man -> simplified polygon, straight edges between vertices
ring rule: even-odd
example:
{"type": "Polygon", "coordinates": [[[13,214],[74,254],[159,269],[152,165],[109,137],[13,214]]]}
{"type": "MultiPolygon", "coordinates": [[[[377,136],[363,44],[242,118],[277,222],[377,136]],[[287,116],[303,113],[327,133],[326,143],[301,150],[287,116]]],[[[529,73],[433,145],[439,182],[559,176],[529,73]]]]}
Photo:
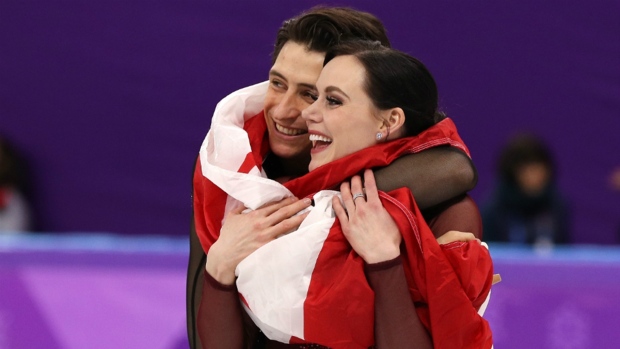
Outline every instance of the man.
{"type": "MultiPolygon", "coordinates": [[[[262,166],[268,177],[282,182],[307,172],[310,146],[305,122],[301,117],[301,111],[313,102],[314,85],[321,71],[326,50],[342,41],[357,38],[380,41],[385,47],[390,45],[382,24],[374,15],[350,9],[317,7],[285,22],[278,32],[273,57],[273,65],[269,73],[269,84],[263,106],[263,111],[267,126],[270,152],[262,166]]],[[[409,187],[421,208],[434,208],[433,219],[449,199],[458,198],[475,184],[475,172],[468,156],[451,148],[446,147],[428,150],[402,158],[388,167],[375,171],[379,189],[386,191],[404,186],[409,187]]],[[[203,199],[210,195],[201,188],[201,169],[196,165],[194,181],[194,217],[190,234],[190,257],[187,282],[188,332],[191,348],[201,347],[196,332],[196,313],[201,297],[206,256],[195,232],[208,230],[201,213],[206,208],[203,199]]],[[[284,200],[266,208],[254,211],[251,224],[239,224],[240,229],[244,229],[248,240],[233,248],[239,252],[240,259],[266,242],[257,240],[267,232],[268,240],[299,226],[303,217],[292,215],[305,206],[303,201],[284,200]]],[[[472,226],[449,227],[453,230],[472,231],[480,230],[476,220],[472,226]]],[[[233,279],[225,282],[219,281],[225,284],[235,283],[233,279]]]]}

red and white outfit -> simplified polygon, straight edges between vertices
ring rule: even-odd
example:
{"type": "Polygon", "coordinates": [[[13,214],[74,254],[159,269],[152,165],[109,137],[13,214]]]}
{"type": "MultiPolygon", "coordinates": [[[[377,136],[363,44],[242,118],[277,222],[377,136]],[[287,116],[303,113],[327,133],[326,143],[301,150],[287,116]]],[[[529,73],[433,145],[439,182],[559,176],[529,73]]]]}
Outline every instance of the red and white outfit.
{"type": "MultiPolygon", "coordinates": [[[[457,147],[469,154],[450,119],[446,119],[419,135],[379,144],[320,167],[306,175],[282,185],[266,177],[261,165],[268,150],[267,134],[262,109],[266,82],[236,91],[221,101],[216,108],[210,130],[201,148],[197,171],[201,171],[202,176],[195,176],[194,184],[195,216],[196,231],[205,252],[216,241],[226,212],[239,202],[252,209],[288,196],[313,197],[314,205],[298,230],[275,240],[260,248],[240,263],[236,269],[238,291],[248,313],[267,337],[286,343],[315,343],[334,348],[368,348],[374,344],[374,294],[364,275],[364,262],[351,248],[344,236],[331,207],[331,198],[340,193],[330,190],[364,169],[384,166],[403,155],[442,145],[457,147]]],[[[435,348],[490,348],[493,343],[489,324],[477,313],[490,292],[493,269],[488,249],[475,242],[439,245],[424,220],[409,190],[403,188],[387,193],[380,192],[382,203],[395,220],[403,237],[402,258],[410,293],[421,321],[431,334],[435,348]]]]}

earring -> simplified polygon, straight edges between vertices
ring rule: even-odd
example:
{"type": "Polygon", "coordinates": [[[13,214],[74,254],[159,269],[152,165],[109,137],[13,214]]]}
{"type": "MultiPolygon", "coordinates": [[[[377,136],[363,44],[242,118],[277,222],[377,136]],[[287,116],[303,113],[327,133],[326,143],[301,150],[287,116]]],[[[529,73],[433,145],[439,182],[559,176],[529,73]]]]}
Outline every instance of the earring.
{"type": "Polygon", "coordinates": [[[376,135],[376,140],[379,141],[383,138],[383,136],[382,132],[378,132],[376,135]]]}

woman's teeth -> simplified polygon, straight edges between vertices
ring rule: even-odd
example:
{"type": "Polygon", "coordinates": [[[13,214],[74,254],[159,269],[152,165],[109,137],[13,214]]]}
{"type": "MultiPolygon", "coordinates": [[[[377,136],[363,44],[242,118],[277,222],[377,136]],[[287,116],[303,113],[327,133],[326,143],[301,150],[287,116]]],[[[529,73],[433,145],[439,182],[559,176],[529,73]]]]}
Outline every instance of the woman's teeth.
{"type": "Polygon", "coordinates": [[[316,146],[318,142],[329,143],[333,142],[332,141],[332,139],[328,138],[327,137],[315,134],[311,134],[309,137],[309,138],[312,143],[313,147],[315,147],[316,146]]]}
{"type": "Polygon", "coordinates": [[[294,129],[284,127],[276,123],[275,126],[278,131],[284,134],[293,136],[303,134],[307,132],[306,130],[294,129]]]}

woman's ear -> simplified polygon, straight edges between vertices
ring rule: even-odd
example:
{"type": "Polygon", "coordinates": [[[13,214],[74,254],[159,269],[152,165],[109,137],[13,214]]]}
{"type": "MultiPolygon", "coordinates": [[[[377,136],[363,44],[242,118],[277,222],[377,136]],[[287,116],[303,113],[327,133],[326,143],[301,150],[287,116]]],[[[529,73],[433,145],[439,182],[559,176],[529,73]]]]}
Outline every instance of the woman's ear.
{"type": "Polygon", "coordinates": [[[384,125],[382,127],[382,131],[387,128],[387,140],[392,140],[400,138],[405,136],[405,130],[404,126],[405,120],[405,115],[404,111],[400,108],[393,108],[383,112],[384,125]]]}

